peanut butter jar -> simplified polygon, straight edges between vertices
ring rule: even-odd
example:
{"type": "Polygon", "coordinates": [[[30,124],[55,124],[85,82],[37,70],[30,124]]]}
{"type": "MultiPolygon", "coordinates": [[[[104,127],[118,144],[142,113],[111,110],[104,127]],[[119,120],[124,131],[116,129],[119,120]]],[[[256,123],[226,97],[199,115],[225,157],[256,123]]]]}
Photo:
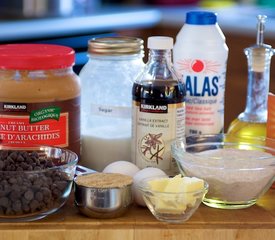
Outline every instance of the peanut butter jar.
{"type": "Polygon", "coordinates": [[[0,137],[1,143],[25,147],[35,144],[56,146],[70,149],[80,155],[80,83],[79,79],[72,69],[75,59],[75,53],[73,49],[64,46],[43,44],[9,44],[5,45],[0,45],[0,137]]]}

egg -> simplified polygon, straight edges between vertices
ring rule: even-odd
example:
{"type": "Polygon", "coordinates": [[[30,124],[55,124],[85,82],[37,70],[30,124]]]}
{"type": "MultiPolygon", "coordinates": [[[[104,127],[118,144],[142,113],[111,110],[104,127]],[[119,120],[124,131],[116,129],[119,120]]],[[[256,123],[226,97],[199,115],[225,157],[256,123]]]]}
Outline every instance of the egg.
{"type": "Polygon", "coordinates": [[[118,173],[126,175],[133,177],[140,169],[134,164],[132,162],[126,161],[116,161],[112,163],[111,163],[108,165],[103,169],[103,173],[118,173]]]}
{"type": "Polygon", "coordinates": [[[135,202],[139,205],[142,206],[146,206],[141,193],[138,188],[139,183],[144,179],[146,178],[159,176],[160,177],[165,177],[167,176],[165,172],[158,168],[151,167],[147,167],[139,171],[134,175],[133,180],[132,190],[135,202]]]}

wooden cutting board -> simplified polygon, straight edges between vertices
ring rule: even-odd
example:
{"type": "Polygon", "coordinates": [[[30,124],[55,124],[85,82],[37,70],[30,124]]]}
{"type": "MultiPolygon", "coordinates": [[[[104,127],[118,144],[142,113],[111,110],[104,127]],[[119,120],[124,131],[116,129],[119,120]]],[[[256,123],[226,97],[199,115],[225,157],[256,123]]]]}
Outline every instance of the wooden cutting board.
{"type": "Polygon", "coordinates": [[[46,218],[34,222],[24,223],[0,223],[0,240],[46,240],[50,239],[63,240],[96,240],[166,240],[170,239],[181,240],[219,240],[255,240],[253,239],[271,240],[275,240],[275,190],[269,190],[258,202],[257,204],[249,208],[240,210],[224,210],[207,207],[202,204],[192,217],[187,222],[180,224],[171,224],[160,222],[153,217],[147,208],[132,206],[130,210],[122,217],[115,219],[94,219],[86,217],[80,214],[73,204],[73,196],[69,201],[62,209],[46,218]]]}

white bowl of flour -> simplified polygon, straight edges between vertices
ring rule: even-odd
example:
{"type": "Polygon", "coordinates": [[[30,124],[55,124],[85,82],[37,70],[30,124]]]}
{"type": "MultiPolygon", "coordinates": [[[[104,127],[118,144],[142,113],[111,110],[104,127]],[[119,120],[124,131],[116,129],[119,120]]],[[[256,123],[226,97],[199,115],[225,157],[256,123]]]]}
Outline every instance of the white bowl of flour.
{"type": "Polygon", "coordinates": [[[192,135],[192,141],[186,140],[176,140],[172,145],[172,152],[182,174],[188,176],[194,176],[206,180],[209,185],[209,190],[203,202],[209,206],[218,208],[235,209],[246,208],[256,203],[257,199],[265,193],[271,186],[275,178],[275,149],[267,145],[264,139],[256,144],[246,141],[237,141],[237,139],[226,141],[226,135],[203,135],[196,137],[192,135]]]}

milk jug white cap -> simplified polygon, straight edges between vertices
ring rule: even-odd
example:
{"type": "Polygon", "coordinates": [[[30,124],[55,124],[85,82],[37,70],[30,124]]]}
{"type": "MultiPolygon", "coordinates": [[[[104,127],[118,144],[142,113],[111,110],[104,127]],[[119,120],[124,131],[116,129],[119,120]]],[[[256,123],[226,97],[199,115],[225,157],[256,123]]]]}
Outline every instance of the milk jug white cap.
{"type": "Polygon", "coordinates": [[[172,49],[173,47],[173,38],[164,36],[151,36],[153,37],[149,37],[148,40],[147,44],[149,49],[156,49],[163,50],[172,49]]]}
{"type": "Polygon", "coordinates": [[[187,24],[196,25],[213,25],[217,23],[217,14],[213,12],[201,11],[189,11],[191,12],[187,12],[186,17],[186,22],[187,24]]]}

